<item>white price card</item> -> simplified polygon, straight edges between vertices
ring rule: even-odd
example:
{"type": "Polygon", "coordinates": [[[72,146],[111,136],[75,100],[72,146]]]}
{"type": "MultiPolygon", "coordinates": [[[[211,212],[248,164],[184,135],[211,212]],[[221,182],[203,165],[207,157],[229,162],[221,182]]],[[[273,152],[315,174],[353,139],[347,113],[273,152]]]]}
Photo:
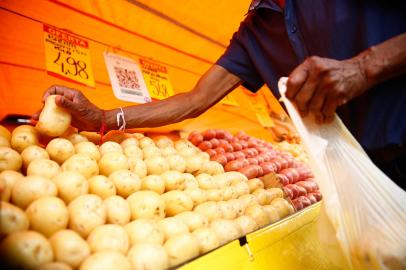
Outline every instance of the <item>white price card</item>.
{"type": "Polygon", "coordinates": [[[120,100],[138,103],[144,103],[151,102],[151,98],[143,77],[143,75],[139,67],[133,59],[109,52],[104,52],[104,57],[110,80],[113,90],[115,96],[120,100]]]}

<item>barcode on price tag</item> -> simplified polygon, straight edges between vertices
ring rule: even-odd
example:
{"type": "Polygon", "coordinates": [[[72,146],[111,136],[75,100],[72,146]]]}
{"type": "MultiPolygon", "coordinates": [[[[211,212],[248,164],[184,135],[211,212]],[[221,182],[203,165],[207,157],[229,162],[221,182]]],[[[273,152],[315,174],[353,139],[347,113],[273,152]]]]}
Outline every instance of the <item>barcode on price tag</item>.
{"type": "Polygon", "coordinates": [[[114,94],[117,98],[121,100],[139,103],[143,103],[150,102],[151,99],[140,69],[133,59],[116,54],[107,52],[105,52],[104,55],[105,62],[113,90],[114,94]]]}
{"type": "Polygon", "coordinates": [[[87,41],[68,32],[48,25],[43,25],[46,62],[46,69],[48,73],[54,76],[94,87],[95,85],[94,77],[91,62],[89,46],[87,41]]]}

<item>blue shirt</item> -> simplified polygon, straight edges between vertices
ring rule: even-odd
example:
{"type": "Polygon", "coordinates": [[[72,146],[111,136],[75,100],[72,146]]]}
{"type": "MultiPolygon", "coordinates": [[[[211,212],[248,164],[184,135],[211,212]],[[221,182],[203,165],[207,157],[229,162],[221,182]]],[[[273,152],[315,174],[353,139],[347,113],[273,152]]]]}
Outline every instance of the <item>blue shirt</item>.
{"type": "MultiPolygon", "coordinates": [[[[370,47],[402,33],[406,32],[406,17],[401,1],[383,1],[375,0],[365,1],[343,0],[286,0],[284,11],[273,0],[254,1],[245,19],[241,24],[239,30],[234,34],[226,51],[216,63],[243,80],[245,87],[255,93],[264,83],[272,90],[274,95],[278,98],[277,83],[280,77],[289,75],[291,71],[308,57],[313,55],[340,60],[351,58],[370,47]]],[[[346,125],[365,149],[369,150],[381,148],[391,144],[404,144],[406,139],[406,76],[402,75],[379,85],[339,108],[338,113],[346,125]]]]}

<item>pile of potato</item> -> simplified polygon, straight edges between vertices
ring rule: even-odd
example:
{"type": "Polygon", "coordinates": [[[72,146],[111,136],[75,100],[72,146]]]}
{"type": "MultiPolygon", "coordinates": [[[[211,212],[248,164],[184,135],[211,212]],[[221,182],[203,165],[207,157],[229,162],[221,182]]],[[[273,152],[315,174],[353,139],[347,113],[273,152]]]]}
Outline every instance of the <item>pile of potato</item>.
{"type": "Polygon", "coordinates": [[[120,143],[108,141],[98,146],[77,133],[65,138],[54,138],[44,147],[39,145],[39,134],[34,127],[26,125],[17,128],[11,133],[0,127],[0,189],[1,193],[0,232],[1,237],[0,256],[9,265],[26,269],[164,269],[175,266],[216,248],[248,233],[281,219],[294,212],[294,208],[284,199],[282,190],[277,188],[265,189],[262,181],[256,178],[248,180],[246,176],[238,172],[224,172],[223,166],[189,142],[182,139],[175,142],[164,136],[154,140],[141,134],[127,134],[127,138],[120,143]]]}

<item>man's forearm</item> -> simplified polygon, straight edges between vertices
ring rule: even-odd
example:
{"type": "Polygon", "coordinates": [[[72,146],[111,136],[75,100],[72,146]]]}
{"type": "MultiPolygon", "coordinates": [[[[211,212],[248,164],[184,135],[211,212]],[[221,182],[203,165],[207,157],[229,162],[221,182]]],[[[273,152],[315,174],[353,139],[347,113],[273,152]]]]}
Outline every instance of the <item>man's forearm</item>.
{"type": "MultiPolygon", "coordinates": [[[[214,65],[199,81],[192,91],[175,95],[164,100],[123,108],[126,122],[126,127],[130,128],[139,127],[155,127],[175,123],[190,118],[196,117],[204,112],[220,100],[231,91],[240,83],[240,79],[230,73],[220,66],[214,65]]],[[[116,116],[120,111],[119,109],[114,109],[106,112],[106,121],[108,129],[117,129],[116,116]]]]}
{"type": "Polygon", "coordinates": [[[370,48],[354,58],[355,60],[359,60],[366,77],[369,88],[379,83],[397,76],[406,73],[406,32],[370,48]]]}

